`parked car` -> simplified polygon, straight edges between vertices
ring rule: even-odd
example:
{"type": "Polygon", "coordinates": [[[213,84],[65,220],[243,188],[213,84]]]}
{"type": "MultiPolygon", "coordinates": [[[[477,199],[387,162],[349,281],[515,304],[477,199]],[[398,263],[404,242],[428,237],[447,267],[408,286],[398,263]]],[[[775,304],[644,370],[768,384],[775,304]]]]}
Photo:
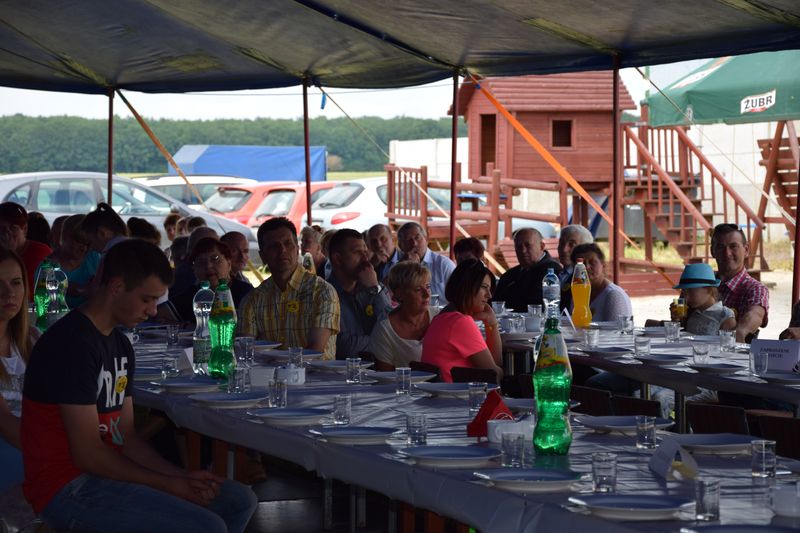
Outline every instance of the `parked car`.
{"type": "MultiPolygon", "coordinates": [[[[142,183],[185,204],[194,209],[199,209],[202,205],[182,177],[173,175],[164,175],[139,178],[142,183]]],[[[193,184],[205,202],[215,193],[220,186],[231,185],[258,184],[257,180],[233,176],[219,175],[186,175],[187,179],[193,184]]]]}
{"type": "MultiPolygon", "coordinates": [[[[277,216],[285,216],[293,222],[299,231],[306,222],[306,191],[305,182],[291,181],[282,181],[230,186],[221,186],[205,203],[209,211],[235,220],[250,227],[254,233],[264,221],[277,216]]],[[[334,186],[336,182],[311,182],[311,196],[312,202],[328,189],[334,186]]]]}
{"type": "MultiPolygon", "coordinates": [[[[94,209],[99,201],[108,201],[107,174],[94,172],[41,172],[0,175],[0,199],[19,203],[28,210],[41,212],[50,223],[59,216],[86,213],[94,209]]],[[[176,212],[184,216],[202,216],[207,224],[221,234],[230,231],[238,231],[250,236],[247,227],[234,221],[192,209],[183,203],[133,180],[113,175],[112,198],[112,207],[126,220],[131,216],[144,218],[158,228],[162,235],[162,246],[168,243],[163,226],[164,217],[171,212],[176,212]]],[[[257,250],[255,239],[251,238],[251,250],[257,250]]]]}
{"type": "MultiPolygon", "coordinates": [[[[341,182],[315,200],[312,206],[312,220],[326,229],[337,229],[348,228],[363,231],[378,223],[386,223],[387,197],[387,185],[385,176],[341,182]]],[[[550,223],[515,218],[511,221],[513,230],[528,227],[537,228],[545,238],[556,237],[556,231],[550,223]]],[[[439,206],[449,212],[450,204],[450,190],[429,188],[428,193],[439,206]]],[[[429,199],[428,210],[432,220],[447,220],[429,199]]],[[[504,222],[500,221],[498,231],[500,236],[504,235],[504,222]]]]}

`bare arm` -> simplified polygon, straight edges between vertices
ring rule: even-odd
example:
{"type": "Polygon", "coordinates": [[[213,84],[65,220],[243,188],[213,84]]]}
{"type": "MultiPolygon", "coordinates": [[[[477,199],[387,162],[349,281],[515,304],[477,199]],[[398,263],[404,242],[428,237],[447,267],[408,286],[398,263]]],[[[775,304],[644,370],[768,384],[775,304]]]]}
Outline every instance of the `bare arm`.
{"type": "Polygon", "coordinates": [[[737,342],[745,342],[747,336],[757,331],[762,325],[766,312],[763,306],[758,305],[754,305],[744,314],[738,319],[736,329],[736,338],[737,342]]]}
{"type": "Polygon", "coordinates": [[[159,464],[143,465],[137,462],[135,458],[148,460],[147,452],[142,452],[142,443],[136,443],[136,437],[132,437],[133,433],[133,415],[131,398],[126,398],[120,418],[120,430],[131,442],[133,449],[121,454],[102,442],[97,426],[99,422],[95,405],[83,405],[61,404],[59,408],[66,432],[72,459],[76,466],[83,471],[101,477],[144,485],[169,493],[200,505],[208,505],[216,495],[215,487],[209,482],[190,478],[188,474],[173,467],[170,472],[161,472],[150,468],[159,464]]]}
{"type": "Polygon", "coordinates": [[[489,368],[496,371],[498,382],[504,375],[503,369],[499,365],[495,364],[495,359],[487,348],[468,357],[473,366],[480,368],[489,368]]]}
{"type": "Polygon", "coordinates": [[[5,440],[18,449],[21,448],[20,437],[20,419],[13,414],[9,408],[4,398],[0,395],[0,436],[5,440]]]}
{"type": "Polygon", "coordinates": [[[800,327],[790,327],[781,332],[779,339],[800,339],[800,327]]]}
{"type": "Polygon", "coordinates": [[[310,328],[307,337],[307,348],[321,352],[325,352],[326,345],[332,333],[330,329],[324,328],[310,328]]]}
{"type": "Polygon", "coordinates": [[[487,303],[483,310],[472,315],[474,319],[482,321],[484,325],[486,333],[486,343],[491,356],[497,366],[502,366],[502,342],[499,330],[498,321],[492,307],[487,303]]]}

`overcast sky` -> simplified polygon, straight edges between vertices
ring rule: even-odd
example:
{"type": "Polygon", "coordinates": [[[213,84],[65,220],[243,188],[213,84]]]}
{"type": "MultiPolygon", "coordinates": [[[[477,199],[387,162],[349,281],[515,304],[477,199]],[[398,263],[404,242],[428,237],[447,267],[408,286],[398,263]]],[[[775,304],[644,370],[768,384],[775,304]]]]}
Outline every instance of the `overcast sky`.
{"type": "MultiPolygon", "coordinates": [[[[125,92],[126,97],[140,114],[149,119],[204,119],[227,118],[249,119],[261,117],[276,118],[296,118],[302,116],[302,88],[298,86],[280,89],[218,93],[170,94],[152,94],[125,92]]],[[[452,85],[448,80],[427,85],[393,90],[368,90],[332,89],[328,91],[344,110],[353,117],[374,116],[389,118],[400,116],[427,118],[445,117],[452,98],[452,85]]],[[[48,116],[69,115],[90,118],[107,118],[107,98],[102,96],[0,88],[0,116],[19,114],[34,116],[48,116]]],[[[321,109],[321,93],[315,88],[309,88],[309,110],[311,116],[339,117],[343,114],[328,100],[325,109],[321,109]]],[[[636,102],[644,97],[647,85],[635,69],[623,69],[622,74],[623,81],[636,102]]],[[[115,99],[115,115],[127,117],[131,115],[120,99],[115,99]]],[[[675,65],[681,74],[693,69],[703,61],[675,65]]],[[[655,69],[652,75],[655,80],[657,76],[655,69]]],[[[667,67],[668,72],[676,71],[667,67]]]]}

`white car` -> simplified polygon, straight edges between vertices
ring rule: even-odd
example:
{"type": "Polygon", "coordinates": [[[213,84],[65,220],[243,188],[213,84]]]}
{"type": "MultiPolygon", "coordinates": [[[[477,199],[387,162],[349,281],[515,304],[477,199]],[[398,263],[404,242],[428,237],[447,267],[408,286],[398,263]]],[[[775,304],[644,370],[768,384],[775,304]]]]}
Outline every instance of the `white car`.
{"type": "MultiPolygon", "coordinates": [[[[312,221],[326,229],[353,229],[362,232],[379,223],[386,224],[387,196],[387,176],[381,176],[342,182],[322,194],[312,205],[312,221]]],[[[555,229],[550,223],[514,218],[511,223],[514,230],[526,227],[531,227],[539,230],[545,239],[557,236],[555,229]]],[[[428,193],[440,207],[450,212],[450,191],[445,189],[429,189],[428,193]]],[[[436,216],[439,211],[429,200],[428,210],[432,220],[447,220],[442,216],[436,216]]],[[[504,235],[504,222],[500,221],[498,231],[500,235],[504,235]]]]}
{"type": "MultiPolygon", "coordinates": [[[[185,204],[194,209],[203,208],[201,204],[181,176],[171,175],[164,175],[136,179],[141,183],[157,190],[185,204]]],[[[186,175],[187,179],[193,184],[200,194],[204,202],[214,194],[221,185],[259,184],[258,180],[225,175],[186,175]]]]}

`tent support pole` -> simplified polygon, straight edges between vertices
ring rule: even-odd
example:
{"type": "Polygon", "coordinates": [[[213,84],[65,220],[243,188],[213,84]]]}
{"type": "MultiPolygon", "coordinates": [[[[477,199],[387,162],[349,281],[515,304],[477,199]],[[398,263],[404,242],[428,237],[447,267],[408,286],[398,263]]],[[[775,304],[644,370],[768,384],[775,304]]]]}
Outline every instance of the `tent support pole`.
{"type": "MultiPolygon", "coordinates": [[[[456,222],[457,201],[457,195],[456,184],[459,178],[458,174],[457,151],[458,129],[458,120],[459,116],[458,105],[459,74],[457,70],[453,74],[452,124],[451,145],[451,180],[450,203],[449,252],[450,259],[455,260],[454,249],[456,230],[455,226],[456,222]]],[[[424,226],[427,221],[421,221],[424,226]]],[[[420,201],[427,201],[425,198],[420,201]]],[[[499,199],[494,200],[499,202],[499,199]]]]}
{"type": "MultiPolygon", "coordinates": [[[[792,290],[792,298],[791,305],[794,306],[794,304],[800,300],[800,281],[797,274],[800,270],[800,254],[798,253],[800,240],[800,194],[798,194],[796,200],[795,228],[794,237],[794,250],[793,273],[794,271],[792,290]]],[[[798,170],[798,183],[800,183],[800,164],[798,170]]]]}
{"type": "Polygon", "coordinates": [[[621,219],[622,207],[621,203],[624,186],[621,182],[620,159],[619,80],[620,57],[616,54],[613,59],[613,81],[612,138],[612,166],[612,174],[613,178],[612,187],[613,230],[609,231],[610,249],[612,260],[612,279],[615,284],[620,284],[620,258],[624,251],[624,244],[620,235],[622,230],[621,219]]]}
{"type": "Polygon", "coordinates": [[[109,89],[108,94],[108,115],[107,124],[108,128],[107,139],[107,186],[108,196],[107,201],[109,205],[112,205],[112,187],[113,165],[113,137],[114,115],[114,95],[115,93],[113,89],[109,89]]]}
{"type": "Polygon", "coordinates": [[[305,171],[306,191],[307,225],[312,226],[311,197],[311,180],[310,157],[309,113],[308,110],[308,78],[303,78],[303,116],[304,138],[305,171]]]}

